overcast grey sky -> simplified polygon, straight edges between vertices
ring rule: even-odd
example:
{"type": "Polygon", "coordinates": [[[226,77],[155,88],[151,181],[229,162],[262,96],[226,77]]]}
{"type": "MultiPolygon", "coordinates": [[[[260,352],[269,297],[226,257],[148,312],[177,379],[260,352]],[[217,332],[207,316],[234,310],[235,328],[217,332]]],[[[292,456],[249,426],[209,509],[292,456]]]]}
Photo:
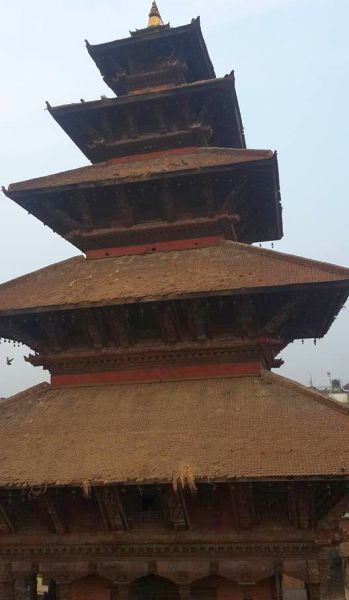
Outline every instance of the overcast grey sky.
{"type": "MultiPolygon", "coordinates": [[[[158,0],[163,19],[175,26],[189,22],[192,17],[201,16],[203,31],[218,77],[235,70],[237,89],[248,147],[278,149],[285,235],[283,240],[274,244],[276,250],[349,266],[349,214],[347,148],[349,134],[348,115],[349,96],[348,88],[349,47],[348,42],[349,2],[345,0],[174,0],[158,0]]],[[[146,23],[151,0],[62,0],[58,3],[45,0],[0,0],[1,35],[0,40],[0,183],[7,186],[11,182],[32,178],[81,166],[88,162],[43,108],[47,98],[53,105],[98,98],[102,94],[113,95],[106,87],[85,48],[84,39],[97,43],[128,36],[129,29],[142,28],[146,23]]],[[[0,194],[0,282],[64,259],[78,253],[74,248],[0,194]]],[[[347,382],[349,378],[348,346],[349,310],[343,309],[328,335],[315,347],[312,342],[296,342],[282,353],[286,365],[278,372],[307,384],[311,374],[315,385],[326,385],[328,371],[347,382]]],[[[9,395],[47,378],[47,374],[23,362],[23,348],[17,349],[1,344],[0,349],[0,397],[9,395]],[[16,358],[11,368],[6,366],[6,355],[16,358]]]]}

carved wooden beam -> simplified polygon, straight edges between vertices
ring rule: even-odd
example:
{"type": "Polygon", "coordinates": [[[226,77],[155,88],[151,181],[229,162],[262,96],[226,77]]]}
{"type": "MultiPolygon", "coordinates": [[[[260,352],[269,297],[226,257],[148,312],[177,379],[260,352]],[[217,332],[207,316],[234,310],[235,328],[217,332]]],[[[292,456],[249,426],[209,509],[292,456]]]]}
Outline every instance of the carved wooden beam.
{"type": "Polygon", "coordinates": [[[132,108],[128,107],[126,115],[127,127],[127,129],[129,133],[131,138],[135,138],[139,136],[139,131],[137,121],[134,112],[130,109],[132,108]]]}
{"type": "Polygon", "coordinates": [[[178,324],[175,311],[175,307],[169,303],[159,303],[157,306],[157,312],[162,334],[163,340],[169,343],[176,343],[179,339],[178,324]]]}
{"type": "Polygon", "coordinates": [[[132,208],[129,203],[126,191],[123,187],[118,193],[117,197],[122,216],[122,222],[125,227],[131,227],[135,224],[133,212],[132,208]]]}
{"type": "Polygon", "coordinates": [[[113,140],[114,136],[111,126],[109,118],[107,113],[104,109],[100,117],[100,122],[102,130],[105,136],[106,141],[109,142],[113,140]]]}
{"type": "Polygon", "coordinates": [[[204,193],[204,199],[207,209],[207,213],[208,217],[212,217],[215,216],[216,212],[216,207],[215,196],[213,187],[212,182],[211,180],[208,180],[205,186],[204,193]]]}
{"type": "Polygon", "coordinates": [[[55,351],[61,351],[63,346],[62,341],[62,328],[57,321],[57,316],[54,314],[42,313],[40,316],[40,329],[44,335],[47,335],[49,342],[49,346],[55,351]]]}
{"type": "Polygon", "coordinates": [[[340,519],[349,511],[349,498],[348,489],[341,487],[337,490],[332,490],[329,483],[328,489],[324,488],[323,497],[317,498],[317,501],[315,505],[315,517],[318,522],[318,524],[321,529],[328,530],[338,529],[340,519]]]}
{"type": "Polygon", "coordinates": [[[166,121],[165,115],[164,114],[163,107],[162,103],[158,103],[155,110],[156,110],[156,114],[158,122],[159,129],[161,133],[166,133],[169,129],[169,127],[166,121]]]}
{"type": "Polygon", "coordinates": [[[118,531],[128,529],[128,523],[117,488],[113,487],[105,487],[101,488],[96,488],[95,492],[100,512],[104,523],[107,529],[111,531],[118,531]]]}
{"type": "Polygon", "coordinates": [[[84,321],[87,333],[90,340],[94,348],[99,349],[103,347],[103,341],[98,322],[96,316],[92,310],[84,310],[83,313],[84,321]]]}
{"type": "Polygon", "coordinates": [[[187,100],[189,99],[184,97],[182,103],[182,114],[183,114],[186,127],[189,127],[191,124],[193,119],[192,117],[192,113],[189,100],[187,100]]]}
{"type": "Polygon", "coordinates": [[[124,309],[120,307],[106,307],[103,311],[110,331],[114,340],[115,344],[125,348],[129,347],[131,345],[131,341],[129,329],[128,320],[124,309]]]}
{"type": "Polygon", "coordinates": [[[15,533],[16,529],[10,517],[3,504],[0,504],[0,533],[15,533]]]}
{"type": "Polygon", "coordinates": [[[92,218],[90,209],[89,204],[87,201],[83,192],[79,192],[77,201],[76,203],[78,207],[81,217],[84,228],[88,230],[92,230],[94,225],[93,218],[92,218]]]}
{"type": "Polygon", "coordinates": [[[197,123],[201,123],[206,122],[211,108],[213,105],[213,101],[211,97],[206,96],[206,97],[198,114],[196,120],[197,123]]]}
{"type": "Polygon", "coordinates": [[[264,325],[261,331],[261,335],[271,335],[277,333],[279,333],[281,329],[293,316],[301,303],[301,298],[292,298],[278,310],[274,313],[270,320],[264,325]]]}
{"type": "Polygon", "coordinates": [[[232,190],[230,191],[225,199],[223,204],[220,209],[220,213],[228,212],[233,209],[235,202],[243,195],[246,190],[247,186],[247,180],[246,176],[241,176],[237,178],[237,179],[232,190]]]}
{"type": "Polygon", "coordinates": [[[43,494],[45,495],[40,496],[38,500],[42,511],[48,516],[50,530],[54,533],[63,534],[67,533],[67,528],[62,516],[57,506],[57,504],[54,498],[47,494],[43,494]]]}
{"type": "Polygon", "coordinates": [[[78,221],[67,213],[66,211],[59,207],[59,204],[63,204],[63,196],[58,199],[49,199],[45,197],[39,200],[36,198],[30,198],[31,211],[33,214],[40,215],[44,223],[46,223],[51,226],[53,216],[57,219],[59,226],[60,224],[65,231],[80,230],[82,226],[82,223],[78,221]]]}
{"type": "Polygon", "coordinates": [[[207,338],[207,320],[206,307],[202,300],[192,300],[188,305],[189,326],[190,326],[194,339],[203,340],[207,338]]]}
{"type": "Polygon", "coordinates": [[[25,331],[25,323],[19,322],[12,317],[8,319],[0,320],[0,336],[6,338],[23,343],[35,351],[48,349],[47,346],[42,339],[38,339],[33,337],[25,331]]]}
{"type": "Polygon", "coordinates": [[[254,337],[257,332],[257,325],[256,310],[254,302],[252,298],[242,297],[239,302],[239,318],[241,325],[243,334],[249,337],[254,337]]]}
{"type": "Polygon", "coordinates": [[[185,516],[187,527],[189,529],[191,529],[190,513],[189,512],[188,506],[186,500],[186,493],[181,487],[178,489],[178,493],[185,516]]]}
{"type": "Polygon", "coordinates": [[[297,482],[289,485],[289,503],[291,520],[301,529],[308,529],[311,527],[313,519],[313,486],[309,486],[304,482],[297,482]]]}
{"type": "Polygon", "coordinates": [[[161,499],[166,517],[166,519],[169,523],[172,528],[178,531],[188,529],[188,523],[185,510],[184,511],[183,499],[180,494],[175,492],[172,487],[168,486],[161,488],[161,499]]]}
{"type": "Polygon", "coordinates": [[[251,528],[256,524],[256,520],[254,503],[253,484],[245,484],[239,483],[230,485],[230,489],[234,520],[241,529],[247,529],[251,528]]]}
{"type": "Polygon", "coordinates": [[[161,185],[160,195],[160,199],[163,209],[164,217],[167,222],[172,222],[176,220],[175,204],[172,196],[167,185],[163,181],[161,185]]]}

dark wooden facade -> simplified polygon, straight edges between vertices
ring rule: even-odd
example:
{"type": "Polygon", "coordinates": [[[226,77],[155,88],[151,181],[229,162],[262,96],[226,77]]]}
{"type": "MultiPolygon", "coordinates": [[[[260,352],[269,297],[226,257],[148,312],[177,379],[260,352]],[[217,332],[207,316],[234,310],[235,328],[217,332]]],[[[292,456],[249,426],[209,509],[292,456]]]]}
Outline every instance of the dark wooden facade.
{"type": "Polygon", "coordinates": [[[17,597],[36,599],[36,576],[42,579],[50,599],[141,598],[265,598],[299,597],[320,598],[321,587],[328,595],[333,559],[319,547],[319,537],[323,546],[337,544],[339,531],[336,525],[346,503],[347,488],[344,482],[266,482],[198,484],[195,494],[186,490],[176,494],[171,485],[117,486],[61,489],[33,488],[21,491],[2,491],[0,528],[1,536],[0,553],[2,570],[1,599],[13,598],[13,590],[17,589],[17,597]],[[28,590],[27,595],[20,595],[20,588],[28,590]]]}

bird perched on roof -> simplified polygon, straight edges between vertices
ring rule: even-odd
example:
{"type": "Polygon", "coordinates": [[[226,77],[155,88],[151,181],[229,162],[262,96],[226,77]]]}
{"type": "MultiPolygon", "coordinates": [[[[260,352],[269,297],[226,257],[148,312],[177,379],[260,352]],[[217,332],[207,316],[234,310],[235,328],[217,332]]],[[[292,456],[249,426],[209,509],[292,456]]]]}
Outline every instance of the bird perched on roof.
{"type": "Polygon", "coordinates": [[[11,358],[7,357],[6,361],[8,366],[11,366],[14,359],[15,358],[11,358]]]}

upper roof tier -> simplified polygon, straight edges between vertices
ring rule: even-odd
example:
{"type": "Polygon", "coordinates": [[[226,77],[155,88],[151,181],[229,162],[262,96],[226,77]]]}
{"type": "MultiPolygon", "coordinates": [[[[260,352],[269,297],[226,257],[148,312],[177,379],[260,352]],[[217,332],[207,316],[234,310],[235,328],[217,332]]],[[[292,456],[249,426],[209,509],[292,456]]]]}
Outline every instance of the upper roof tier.
{"type": "Polygon", "coordinates": [[[153,26],[131,33],[131,37],[97,45],[91,45],[86,41],[88,51],[101,73],[106,84],[118,95],[133,93],[138,93],[142,90],[154,88],[158,89],[196,81],[211,79],[215,77],[214,69],[211,62],[202,33],[199,18],[193,19],[190,24],[174,28],[164,25],[153,26]]]}
{"type": "Polygon", "coordinates": [[[277,158],[275,153],[265,150],[194,148],[177,152],[160,153],[156,155],[112,160],[94,165],[10,185],[5,193],[26,210],[85,252],[95,249],[137,246],[144,244],[216,235],[249,243],[253,242],[279,239],[282,235],[282,225],[277,158]]]}
{"type": "Polygon", "coordinates": [[[204,146],[245,148],[245,142],[242,123],[232,74],[223,78],[181,85],[174,89],[170,89],[144,94],[111,99],[103,98],[101,100],[53,107],[48,104],[48,108],[52,116],[91,162],[95,163],[116,157],[178,148],[204,146]]]}
{"type": "Polygon", "coordinates": [[[91,484],[171,482],[182,465],[188,465],[197,482],[242,479],[305,477],[347,477],[347,469],[343,471],[343,465],[349,465],[349,422],[347,409],[320,393],[271,373],[266,373],[259,377],[119,385],[94,386],[79,388],[52,389],[47,383],[37,386],[0,403],[0,451],[1,455],[0,486],[44,485],[48,486],[81,485],[83,481],[91,484]]]}
{"type": "Polygon", "coordinates": [[[49,309],[118,304],[198,297],[226,295],[286,290],[298,285],[301,289],[317,284],[335,284],[343,290],[334,299],[330,312],[333,319],[334,305],[337,310],[347,297],[349,289],[349,269],[333,265],[234,242],[224,241],[219,246],[188,250],[165,252],[150,252],[146,254],[89,260],[79,256],[50,266],[0,285],[0,314],[49,309]]]}

